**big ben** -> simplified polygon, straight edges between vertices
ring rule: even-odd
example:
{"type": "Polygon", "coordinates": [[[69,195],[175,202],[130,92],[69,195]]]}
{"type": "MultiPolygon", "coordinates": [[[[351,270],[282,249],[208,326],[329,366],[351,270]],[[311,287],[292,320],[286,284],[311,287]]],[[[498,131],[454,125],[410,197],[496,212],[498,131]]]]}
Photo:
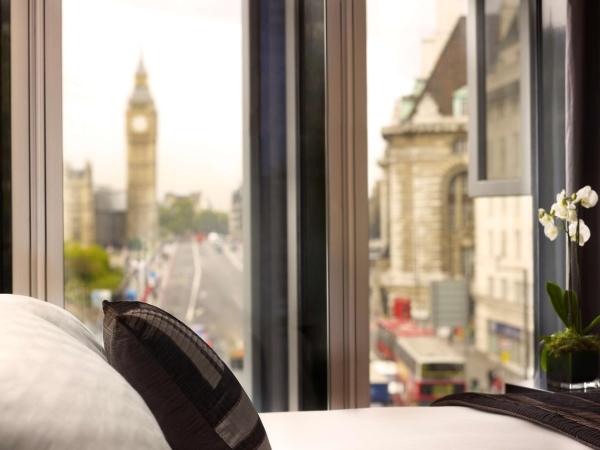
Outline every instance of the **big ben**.
{"type": "Polygon", "coordinates": [[[156,173],[156,161],[157,115],[153,100],[150,93],[147,74],[143,63],[141,59],[135,75],[135,82],[134,89],[129,101],[126,116],[127,154],[127,238],[129,243],[137,242],[147,249],[153,248],[157,242],[158,228],[158,217],[156,191],[157,178],[156,173]]]}

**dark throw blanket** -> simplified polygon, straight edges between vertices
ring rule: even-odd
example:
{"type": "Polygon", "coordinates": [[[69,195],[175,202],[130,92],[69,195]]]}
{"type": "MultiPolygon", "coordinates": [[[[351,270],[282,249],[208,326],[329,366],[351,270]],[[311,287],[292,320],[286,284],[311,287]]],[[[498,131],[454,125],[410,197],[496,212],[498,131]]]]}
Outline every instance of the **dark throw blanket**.
{"type": "Polygon", "coordinates": [[[470,393],[454,394],[435,401],[431,406],[465,406],[488,412],[508,415],[520,418],[534,423],[571,437],[578,441],[595,449],[600,450],[600,393],[557,393],[534,392],[526,393],[498,395],[470,393]]]}

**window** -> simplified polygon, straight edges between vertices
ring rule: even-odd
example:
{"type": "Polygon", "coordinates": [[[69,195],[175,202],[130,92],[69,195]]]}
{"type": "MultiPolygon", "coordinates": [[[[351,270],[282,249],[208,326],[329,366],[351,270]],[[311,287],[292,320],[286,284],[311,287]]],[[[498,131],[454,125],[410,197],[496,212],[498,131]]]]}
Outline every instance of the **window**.
{"type": "Polygon", "coordinates": [[[244,319],[245,299],[243,294],[244,250],[242,211],[243,181],[242,173],[241,10],[238,2],[224,7],[218,2],[155,2],[146,6],[129,1],[85,2],[63,0],[64,227],[65,305],[101,338],[103,317],[101,305],[102,300],[139,300],[160,306],[188,324],[234,368],[242,383],[246,383],[244,319]]]}
{"type": "Polygon", "coordinates": [[[472,199],[468,196],[467,187],[467,171],[462,171],[456,175],[453,175],[449,182],[447,202],[448,208],[447,228],[445,236],[449,243],[450,247],[448,254],[447,268],[450,273],[456,276],[472,272],[472,268],[467,265],[467,259],[471,262],[468,255],[472,254],[473,248],[473,212],[472,199]]]}
{"type": "MultiPolygon", "coordinates": [[[[472,139],[471,133],[477,122],[476,109],[459,109],[458,98],[471,98],[473,94],[467,72],[467,23],[470,19],[462,1],[411,2],[368,2],[368,8],[369,170],[370,186],[386,186],[386,196],[371,196],[370,209],[379,213],[370,226],[382,228],[371,236],[386,236],[388,253],[374,251],[381,245],[380,238],[371,239],[371,388],[373,404],[425,405],[441,395],[465,390],[494,391],[487,381],[489,371],[506,381],[521,379],[531,372],[531,342],[522,338],[532,334],[533,321],[527,311],[533,301],[533,291],[527,291],[525,302],[506,308],[513,300],[512,283],[530,277],[533,270],[533,240],[522,238],[522,257],[518,261],[508,256],[516,244],[515,230],[533,236],[532,196],[512,196],[479,197],[468,182],[472,169],[472,154],[455,151],[461,139],[472,139]],[[429,370],[433,367],[448,367],[453,358],[452,370],[429,370]]],[[[513,41],[517,17],[513,2],[490,2],[489,15],[494,15],[501,43],[494,44],[497,54],[505,49],[508,54],[489,61],[487,110],[495,125],[488,128],[488,178],[498,181],[513,177],[515,166],[513,152],[520,162],[529,149],[521,143],[513,147],[514,121],[524,111],[520,104],[515,115],[513,93],[501,86],[508,70],[519,86],[520,62],[503,69],[496,62],[519,54],[522,43],[513,41]]]]}
{"type": "Polygon", "coordinates": [[[506,279],[502,279],[501,282],[501,299],[508,302],[509,298],[508,286],[508,282],[506,279]]]}
{"type": "Polygon", "coordinates": [[[260,410],[317,409],[327,408],[327,295],[325,182],[324,21],[322,1],[306,2],[297,21],[288,21],[285,5],[280,1],[226,2],[215,0],[140,3],[127,0],[85,2],[62,0],[63,38],[64,173],[63,183],[65,306],[102,338],[102,300],[139,300],[160,306],[191,327],[228,363],[260,410]],[[297,66],[287,67],[298,56],[297,66]],[[322,33],[306,32],[316,27],[322,33]]]}
{"type": "Polygon", "coordinates": [[[529,152],[521,152],[521,148],[531,148],[531,89],[530,54],[532,50],[529,23],[531,2],[519,0],[491,0],[479,1],[471,0],[469,4],[469,12],[472,25],[468,35],[469,54],[472,58],[469,77],[470,108],[472,123],[470,138],[470,186],[473,195],[492,195],[527,194],[531,193],[530,158],[529,152]]]}
{"type": "MultiPolygon", "coordinates": [[[[527,308],[500,319],[501,312],[489,305],[491,296],[498,290],[501,278],[517,283],[524,279],[523,303],[530,308],[534,291],[539,302],[539,279],[557,279],[556,272],[561,272],[559,268],[537,264],[537,271],[534,278],[532,248],[534,244],[531,197],[510,197],[514,203],[513,220],[510,224],[502,220],[506,216],[506,210],[499,197],[482,198],[475,195],[503,195],[530,192],[521,185],[515,190],[513,180],[483,180],[480,176],[485,170],[485,158],[479,158],[479,152],[473,154],[472,142],[478,142],[478,150],[485,150],[486,144],[494,147],[488,150],[492,157],[498,153],[496,143],[491,141],[479,146],[481,139],[474,139],[478,136],[487,139],[487,134],[481,133],[482,123],[486,126],[492,119],[506,122],[513,114],[523,118],[523,126],[519,130],[506,130],[501,133],[506,140],[506,147],[519,147],[509,155],[519,162],[515,164],[528,176],[527,158],[530,156],[524,149],[529,149],[528,140],[531,138],[523,131],[531,128],[527,125],[528,115],[527,104],[534,87],[527,86],[529,77],[520,77],[519,92],[523,101],[508,103],[499,100],[497,109],[492,107],[486,116],[487,98],[483,94],[487,91],[481,89],[486,74],[479,73],[478,77],[467,77],[466,65],[469,54],[481,56],[482,48],[465,50],[465,42],[469,45],[485,43],[485,39],[468,39],[463,1],[422,1],[419,5],[407,5],[406,2],[368,2],[369,27],[369,192],[377,192],[373,195],[369,207],[372,217],[377,217],[371,224],[373,240],[369,244],[370,265],[371,265],[369,297],[374,315],[371,318],[371,331],[383,327],[394,345],[398,333],[396,326],[401,328],[400,333],[407,333],[405,329],[415,326],[416,333],[433,334],[434,332],[448,336],[448,341],[464,339],[465,347],[478,348],[496,365],[498,363],[488,344],[494,339],[499,327],[487,325],[490,321],[523,330],[520,346],[525,357],[518,360],[516,350],[511,351],[514,355],[512,366],[506,368],[506,376],[515,372],[515,364],[522,364],[524,375],[530,367],[531,351],[528,351],[533,335],[530,324],[531,314],[527,313],[527,308]],[[474,174],[472,162],[478,158],[480,163],[476,165],[478,181],[492,182],[493,189],[470,183],[467,192],[473,209],[472,215],[466,214],[466,217],[472,217],[472,236],[462,240],[460,236],[449,236],[449,218],[455,216],[459,208],[468,208],[468,203],[457,201],[460,196],[454,196],[452,213],[448,208],[450,179],[462,170],[461,167],[468,167],[467,176],[471,180],[474,174]],[[432,330],[430,292],[435,288],[439,292],[447,290],[444,298],[450,298],[450,292],[461,306],[467,304],[466,325],[455,327],[451,330],[432,330]],[[521,245],[518,246],[523,252],[518,262],[499,263],[492,251],[498,248],[498,237],[503,230],[507,231],[507,249],[516,245],[510,232],[511,225],[522,224],[521,245]],[[434,169],[437,163],[447,164],[441,177],[434,169]],[[420,162],[411,167],[404,156],[415,157],[420,162]],[[470,82],[472,79],[479,79],[481,84],[475,90],[470,82]],[[465,138],[469,143],[469,153],[462,151],[465,138]],[[439,85],[440,78],[449,83],[442,90],[439,85]],[[452,252],[458,243],[463,246],[461,252],[452,252]],[[460,263],[452,265],[458,254],[460,263]],[[396,54],[398,57],[392,61],[388,56],[396,54]],[[450,73],[445,69],[450,65],[454,68],[450,73]],[[428,133],[436,139],[426,139],[428,133]],[[522,313],[521,322],[515,316],[522,313]],[[400,19],[405,26],[399,26],[400,19]],[[409,68],[402,74],[402,68],[409,68]],[[384,139],[379,139],[383,131],[384,139]]],[[[31,201],[14,202],[13,217],[18,206],[27,204],[18,215],[18,223],[30,228],[22,232],[32,245],[31,252],[14,252],[14,257],[24,259],[15,274],[23,274],[18,291],[47,298],[55,303],[61,303],[63,282],[55,283],[55,280],[62,280],[62,276],[52,277],[52,272],[63,266],[53,257],[58,253],[51,248],[62,230],[52,228],[52,212],[60,210],[64,206],[66,212],[94,203],[94,235],[107,240],[109,235],[97,230],[111,230],[123,226],[127,219],[126,214],[106,214],[107,210],[122,208],[128,196],[94,185],[97,180],[93,163],[88,168],[84,158],[65,165],[63,176],[69,176],[69,182],[63,186],[70,191],[90,189],[86,178],[91,178],[93,196],[65,196],[64,204],[55,203],[53,199],[59,198],[62,201],[62,194],[58,196],[53,191],[52,179],[57,179],[58,170],[47,170],[51,176],[48,183],[39,187],[36,192],[24,192],[22,197],[31,201]],[[60,284],[60,295],[48,288],[53,294],[46,296],[44,289],[38,287],[44,283],[60,284]],[[35,220],[22,219],[30,212],[35,220]],[[49,211],[43,209],[48,199],[49,211]],[[34,217],[33,213],[41,212],[41,217],[34,217]],[[91,177],[86,172],[91,172],[91,177]]],[[[297,148],[318,148],[307,135],[282,136],[276,141],[265,140],[278,145],[267,146],[258,159],[247,158],[255,163],[260,160],[265,165],[261,167],[277,171],[279,178],[272,186],[268,173],[254,172],[254,178],[244,176],[244,180],[233,188],[228,225],[242,231],[241,235],[231,231],[228,239],[245,241],[242,247],[247,250],[248,238],[244,233],[257,219],[256,215],[249,215],[247,207],[250,197],[247,188],[259,178],[272,189],[263,189],[262,194],[269,192],[273,196],[263,195],[258,216],[279,230],[287,229],[283,246],[272,260],[272,266],[279,267],[259,282],[268,285],[270,280],[278,279],[279,287],[293,286],[293,275],[299,272],[290,262],[305,258],[302,262],[305,274],[310,274],[312,266],[307,256],[311,254],[301,247],[297,253],[286,253],[290,247],[287,236],[311,236],[310,226],[299,233],[298,222],[288,221],[295,208],[286,209],[297,200],[298,191],[281,187],[313,186],[315,173],[300,164],[295,156],[308,153],[290,151],[292,158],[282,158],[292,146],[290,143],[303,144],[297,148]],[[280,208],[275,217],[268,214],[274,200],[280,208]],[[290,179],[289,173],[301,174],[300,178],[290,179]],[[286,197],[285,205],[276,202],[286,197]],[[278,278],[273,274],[287,274],[278,278]],[[272,188],[275,184],[280,190],[272,188]]],[[[557,161],[562,164],[561,154],[564,157],[564,130],[560,128],[564,124],[564,1],[545,1],[541,8],[544,29],[552,32],[545,36],[541,49],[546,61],[553,61],[552,70],[543,72],[543,96],[540,96],[540,110],[544,111],[539,122],[542,142],[537,148],[533,165],[538,173],[543,168],[546,174],[554,174],[552,179],[534,179],[536,195],[541,195],[539,202],[542,204],[551,204],[551,195],[565,184],[561,170],[556,170],[557,161]]],[[[44,86],[57,88],[57,74],[60,64],[52,64],[57,59],[53,49],[61,47],[52,45],[57,40],[53,38],[40,47],[38,40],[30,39],[22,42],[16,48],[20,49],[19,54],[27,55],[30,47],[37,61],[51,70],[39,70],[40,67],[28,65],[27,57],[23,66],[24,73],[29,70],[30,79],[37,82],[29,84],[22,80],[11,79],[14,96],[23,100],[16,104],[25,105],[18,121],[27,130],[28,117],[47,119],[47,141],[29,139],[29,154],[19,157],[33,162],[45,162],[48,166],[35,167],[30,171],[31,179],[22,181],[24,186],[34,185],[49,166],[56,163],[53,157],[55,149],[47,154],[44,153],[46,142],[53,145],[61,140],[57,137],[60,127],[54,124],[61,124],[60,114],[43,115],[47,112],[56,113],[56,100],[52,95],[61,89],[49,89],[41,98],[37,89],[44,86]],[[36,104],[45,106],[43,111],[26,106],[29,105],[28,98],[37,100],[36,104]],[[41,72],[45,75],[43,80],[36,79],[41,72]],[[50,53],[43,59],[45,49],[50,53]],[[16,84],[20,87],[14,90],[16,84]]],[[[294,90],[287,91],[289,78],[302,73],[305,88],[310,86],[309,80],[316,74],[323,75],[322,67],[319,67],[319,56],[322,57],[323,43],[301,48],[301,45],[295,46],[297,59],[286,55],[286,62],[294,61],[304,69],[296,71],[295,67],[283,76],[284,64],[282,64],[283,35],[289,31],[281,29],[283,23],[292,23],[302,29],[301,21],[284,21],[281,10],[271,16],[272,24],[279,31],[278,39],[271,40],[270,32],[258,33],[258,29],[249,27],[255,39],[258,34],[266,39],[263,47],[254,44],[253,51],[259,53],[267,48],[276,49],[279,52],[277,58],[266,60],[252,60],[253,73],[259,74],[268,69],[278,72],[277,92],[271,99],[280,109],[270,109],[272,105],[259,110],[262,118],[270,111],[270,118],[276,118],[276,126],[263,122],[264,127],[252,130],[251,140],[259,136],[264,143],[264,136],[258,132],[277,133],[287,127],[280,125],[288,120],[289,114],[294,111],[298,116],[289,120],[300,127],[297,122],[306,127],[309,122],[306,117],[317,118],[319,101],[315,109],[302,109],[302,97],[318,94],[319,89],[305,89],[300,99],[295,97],[297,104],[288,104],[280,101],[294,90]],[[315,66],[304,66],[307,57],[314,56],[315,66]]],[[[331,264],[327,269],[327,284],[331,290],[326,295],[330,324],[349,311],[348,318],[339,321],[340,324],[355,318],[357,324],[366,314],[351,315],[359,310],[353,306],[362,304],[360,298],[351,298],[356,303],[331,302],[331,296],[337,296],[344,301],[362,291],[361,289],[335,289],[344,283],[355,283],[359,286],[363,272],[348,270],[348,264],[331,264]],[[343,278],[343,283],[330,283],[343,278]],[[339,270],[337,275],[332,275],[332,271],[339,270]]],[[[368,192],[360,184],[355,184],[352,176],[365,166],[360,161],[356,167],[351,164],[328,164],[326,184],[329,189],[337,181],[342,185],[345,179],[347,185],[337,190],[328,189],[328,201],[333,195],[349,203],[355,214],[365,218],[368,214],[359,207],[367,202],[360,201],[360,196],[368,192]],[[342,178],[333,181],[328,177],[332,170],[342,172],[342,178]],[[359,201],[353,202],[356,195],[359,201]]],[[[309,351],[296,359],[293,352],[288,360],[278,365],[277,373],[271,378],[279,381],[269,384],[268,375],[262,380],[254,377],[253,383],[271,389],[271,386],[278,391],[275,397],[289,398],[286,384],[298,386],[309,371],[285,372],[304,357],[310,360],[309,351]]],[[[331,238],[345,245],[344,249],[353,250],[357,241],[352,239],[355,227],[361,221],[350,213],[337,217],[327,210],[327,229],[331,238]],[[344,229],[348,234],[336,232],[344,229]],[[336,220],[342,223],[331,226],[336,220]]],[[[316,373],[323,380],[327,379],[321,368],[329,362],[324,355],[324,351],[348,346],[353,352],[360,343],[365,341],[355,337],[360,333],[356,327],[350,334],[338,333],[339,327],[327,331],[331,339],[329,349],[321,341],[315,353],[322,360],[316,373]],[[340,336],[351,336],[346,342],[340,336]]],[[[388,386],[390,376],[394,382],[397,379],[397,360],[383,361],[387,367],[383,372],[375,368],[380,364],[377,344],[379,343],[376,331],[372,331],[372,378],[382,380],[381,383],[371,383],[372,393],[383,385],[388,386]]],[[[356,130],[361,127],[361,110],[352,110],[353,105],[361,105],[360,97],[357,102],[338,102],[344,107],[338,107],[343,124],[352,124],[343,130],[352,130],[354,134],[346,142],[351,145],[356,141],[356,130]]],[[[152,66],[150,53],[143,53],[151,93],[157,107],[157,122],[159,127],[165,118],[158,108],[163,104],[155,83],[158,72],[152,66]]],[[[132,90],[141,42],[137,42],[131,58],[127,57],[127,87],[121,89],[121,95],[110,94],[125,103],[132,90]]],[[[87,226],[89,232],[90,214],[69,213],[72,220],[65,227],[78,241],[87,239],[84,231],[87,226]]],[[[360,35],[356,37],[344,33],[343,36],[350,36],[342,43],[349,46],[350,52],[326,52],[327,59],[341,55],[359,56],[353,67],[361,69],[360,46],[365,42],[360,35]]],[[[97,15],[93,19],[77,21],[73,12],[73,0],[64,0],[63,21],[68,28],[69,23],[94,23],[98,17],[104,18],[104,24],[112,24],[120,15],[97,15]]],[[[253,275],[262,275],[268,272],[259,263],[266,262],[272,254],[266,247],[263,253],[264,260],[247,261],[250,252],[245,252],[246,257],[243,264],[243,276],[254,270],[253,275]]],[[[543,321],[535,333],[547,334],[552,331],[547,302],[536,303],[536,316],[543,321]]],[[[330,1],[325,8],[317,1],[311,2],[314,15],[300,14],[301,17],[318,17],[326,9],[328,13],[347,8],[352,13],[351,3],[343,3],[343,6],[330,1]]],[[[280,290],[278,293],[278,307],[269,309],[265,303],[266,311],[275,311],[280,318],[286,315],[279,312],[290,313],[294,311],[286,307],[292,305],[289,291],[280,290]]],[[[270,87],[274,86],[266,76],[262,85],[260,77],[253,79],[253,94],[264,100],[273,92],[270,87]]],[[[92,302],[75,287],[73,294],[85,299],[82,306],[70,306],[79,310],[80,317],[93,324],[96,314],[85,304],[92,302]]],[[[271,341],[288,348],[302,348],[302,343],[312,336],[302,335],[298,343],[299,334],[287,342],[275,333],[270,335],[271,341]]],[[[519,28],[519,53],[524,58],[520,69],[526,73],[529,32],[519,28]]],[[[329,258],[338,263],[339,255],[351,255],[345,261],[361,261],[360,251],[333,252],[330,241],[326,243],[329,258]]],[[[348,93],[347,85],[330,82],[336,78],[326,69],[328,83],[315,83],[314,86],[324,87],[327,95],[335,89],[348,93]]],[[[490,4],[485,7],[492,17],[495,11],[510,11],[515,2],[490,1],[490,4]]],[[[551,251],[542,244],[538,249],[542,260],[558,261],[560,266],[561,249],[551,251]]],[[[74,131],[85,135],[92,128],[102,126],[89,119],[93,111],[86,110],[88,121],[83,116],[75,119],[81,123],[86,122],[80,129],[74,131]]],[[[31,129],[24,133],[20,126],[15,126],[15,119],[10,131],[19,131],[19,139],[23,144],[29,138],[39,137],[39,130],[31,129]]],[[[147,250],[143,242],[152,236],[126,243],[131,244],[131,254],[141,255],[142,261],[147,250]]],[[[122,264],[116,253],[109,255],[104,247],[106,255],[101,253],[104,267],[115,268],[122,264]]],[[[472,386],[478,375],[472,377],[471,363],[466,359],[463,380],[457,383],[472,386]]],[[[231,361],[232,366],[245,372],[250,366],[246,358],[250,352],[244,350],[244,358],[236,357],[231,361]]],[[[352,21],[339,21],[339,16],[328,14],[325,21],[330,31],[341,23],[351,26],[352,21]]],[[[133,116],[130,129],[146,130],[152,121],[150,116],[146,120],[135,120],[135,126],[133,116]]],[[[94,85],[94,89],[81,89],[77,93],[85,96],[98,96],[97,90],[106,91],[106,85],[94,85]]],[[[52,17],[46,18],[50,24],[61,18],[55,7],[47,4],[46,14],[52,17]]],[[[117,117],[122,126],[125,123],[126,103],[115,109],[114,117],[117,117]]],[[[270,235],[271,229],[265,226],[259,236],[251,239],[255,246],[263,245],[261,237],[270,235]]],[[[116,132],[122,148],[119,150],[124,158],[127,142],[124,132],[116,132]]],[[[64,101],[66,128],[74,119],[66,100],[64,101]]],[[[361,77],[344,77],[344,72],[336,79],[352,85],[357,79],[360,85],[361,77]]],[[[339,136],[332,132],[327,134],[328,153],[339,136]]],[[[251,3],[265,7],[261,11],[270,11],[270,0],[262,0],[251,3]]],[[[279,322],[276,328],[284,334],[294,327],[287,327],[288,322],[279,322]]],[[[482,7],[476,19],[472,11],[468,13],[468,21],[479,20],[479,24],[484,11],[482,7]]],[[[65,52],[65,85],[74,79],[67,79],[69,55],[65,52]]],[[[207,14],[220,14],[220,6],[202,9],[207,14]]],[[[329,161],[340,161],[345,154],[329,153],[329,161]]],[[[199,125],[200,121],[194,121],[201,131],[207,128],[213,117],[199,125]]],[[[70,33],[85,42],[88,36],[85,29],[81,33],[70,33]]],[[[118,5],[118,1],[92,8],[93,11],[118,5]]],[[[419,374],[413,375],[422,377],[431,372],[425,364],[419,374]]],[[[352,380],[345,384],[346,392],[355,392],[352,380]]],[[[162,134],[159,132],[157,137],[157,153],[160,155],[162,134]]],[[[166,47],[180,49],[180,43],[187,43],[184,39],[166,47]]],[[[179,8],[186,2],[177,2],[177,5],[159,5],[167,8],[179,8]]],[[[312,311],[309,305],[298,317],[306,317],[312,311]]],[[[302,286],[312,286],[310,276],[302,280],[302,286]]],[[[357,402],[330,403],[335,406],[355,405],[357,402]]],[[[57,27],[47,26],[45,32],[51,35],[57,27]]],[[[303,197],[304,207],[311,204],[310,197],[303,197]]],[[[132,7],[130,9],[152,9],[149,5],[132,7]]],[[[108,44],[115,44],[105,32],[99,34],[108,39],[108,44]]],[[[263,374],[271,368],[265,358],[263,374]]],[[[192,193],[185,193],[189,201],[196,202],[192,193]]],[[[316,29],[323,30],[323,18],[321,17],[316,29]]],[[[118,239],[111,242],[111,248],[122,244],[118,239]]],[[[291,88],[298,88],[301,82],[296,78],[291,88]]],[[[331,107],[335,102],[328,102],[328,114],[333,116],[331,107]]],[[[222,25],[221,16],[210,25],[222,25]]],[[[322,323],[318,323],[318,335],[323,335],[322,323]]],[[[253,47],[247,40],[242,40],[243,47],[253,47]]],[[[505,167],[511,167],[513,159],[506,159],[505,167]]],[[[195,54],[197,47],[188,48],[188,54],[195,54]]],[[[261,356],[258,352],[253,355],[252,364],[261,356]]],[[[355,152],[348,152],[350,154],[360,153],[360,146],[354,148],[355,152]]],[[[96,55],[103,55],[104,47],[98,49],[96,55]]],[[[389,389],[383,398],[390,402],[389,389]]],[[[255,98],[246,103],[256,107],[255,98]]],[[[132,281],[143,282],[143,275],[132,281]]],[[[181,27],[181,32],[191,32],[190,29],[181,27]]],[[[13,189],[13,194],[18,196],[20,189],[13,189]]],[[[277,356],[290,356],[290,353],[283,352],[277,356]]],[[[525,2],[519,2],[522,14],[525,2]]],[[[128,23],[132,28],[144,25],[128,23]]],[[[504,334],[516,335],[504,328],[504,334]]],[[[352,394],[343,394],[340,398],[349,398],[352,394]]],[[[339,377],[340,380],[350,380],[352,377],[339,377]]],[[[121,5],[129,4],[128,0],[121,0],[121,5]]],[[[26,18],[35,22],[36,15],[26,18]]],[[[95,76],[92,72],[81,79],[95,76]]],[[[16,152],[12,149],[13,166],[16,152]]],[[[255,400],[263,395],[255,392],[255,400]]],[[[484,2],[471,2],[471,6],[477,3],[482,6],[484,2]]],[[[20,244],[13,239],[13,248],[20,244]]],[[[423,393],[431,390],[425,385],[423,393]]],[[[359,10],[356,15],[360,19],[362,12],[359,10]]],[[[271,330],[272,327],[264,326],[263,330],[271,330]]],[[[198,109],[207,105],[198,103],[198,109]]],[[[298,298],[300,304],[307,298],[298,298]]],[[[324,318],[317,314],[318,322],[324,318]]],[[[116,75],[110,72],[107,79],[116,75]]],[[[62,259],[62,242],[59,244],[62,259]]],[[[493,29],[483,30],[493,34],[493,29]]],[[[323,160],[317,158],[319,167],[323,160]]],[[[256,190],[252,190],[251,195],[256,196],[256,190]]],[[[295,215],[300,220],[308,218],[295,215]]],[[[303,35],[299,30],[295,37],[303,35]]],[[[257,276],[249,277],[256,282],[257,276]]],[[[7,62],[3,52],[2,61],[7,62]]],[[[341,393],[342,389],[331,387],[341,393]]],[[[12,4],[22,7],[17,1],[12,4]]],[[[246,149],[247,142],[240,146],[246,149]]],[[[20,230],[13,230],[13,233],[21,233],[20,230]]],[[[324,303],[319,303],[320,312],[324,303]]],[[[80,87],[76,81],[72,86],[80,87]]],[[[244,345],[250,345],[246,338],[244,345]]],[[[184,18],[189,22],[193,17],[184,18]]],[[[276,235],[279,240],[283,233],[276,235]]],[[[336,40],[328,40],[328,45],[336,40]]],[[[484,61],[480,56],[476,61],[484,61]]],[[[65,130],[65,138],[70,134],[65,130]]],[[[320,215],[316,220],[324,220],[320,215]]],[[[504,359],[500,358],[500,363],[504,364],[504,359]]],[[[310,28],[305,25],[304,32],[310,28]]],[[[65,40],[69,37],[65,31],[65,40]]],[[[322,130],[317,131],[317,138],[322,130]]],[[[8,3],[2,2],[5,8],[8,3]]],[[[0,47],[0,53],[5,47],[0,47]]],[[[65,152],[68,142],[65,142],[65,152]]],[[[107,151],[113,151],[111,146],[107,151]]],[[[121,164],[121,170],[126,164],[121,164]]],[[[294,394],[289,395],[293,400],[294,394]]]]}

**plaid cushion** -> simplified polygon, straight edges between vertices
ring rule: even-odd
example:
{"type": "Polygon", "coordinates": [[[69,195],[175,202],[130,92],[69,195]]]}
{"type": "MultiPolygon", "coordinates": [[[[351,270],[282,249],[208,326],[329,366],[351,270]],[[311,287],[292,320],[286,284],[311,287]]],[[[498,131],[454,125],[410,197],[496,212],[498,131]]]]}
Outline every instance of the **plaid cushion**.
{"type": "Polygon", "coordinates": [[[155,416],[168,442],[174,450],[185,449],[201,449],[270,450],[270,445],[261,421],[252,403],[233,374],[210,347],[195,333],[174,317],[157,307],[141,302],[105,302],[103,304],[104,314],[104,341],[107,358],[111,365],[117,369],[142,396],[155,416]]]}

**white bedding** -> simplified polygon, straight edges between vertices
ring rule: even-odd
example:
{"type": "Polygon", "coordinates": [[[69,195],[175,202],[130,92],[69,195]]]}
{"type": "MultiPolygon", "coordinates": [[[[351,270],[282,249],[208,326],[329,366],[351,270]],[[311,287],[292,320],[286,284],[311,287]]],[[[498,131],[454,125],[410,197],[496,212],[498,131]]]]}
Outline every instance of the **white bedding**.
{"type": "Polygon", "coordinates": [[[396,407],[327,411],[280,413],[263,413],[261,417],[274,450],[369,450],[404,449],[427,450],[580,450],[589,448],[570,438],[520,419],[502,415],[487,413],[464,407],[396,407]]]}

